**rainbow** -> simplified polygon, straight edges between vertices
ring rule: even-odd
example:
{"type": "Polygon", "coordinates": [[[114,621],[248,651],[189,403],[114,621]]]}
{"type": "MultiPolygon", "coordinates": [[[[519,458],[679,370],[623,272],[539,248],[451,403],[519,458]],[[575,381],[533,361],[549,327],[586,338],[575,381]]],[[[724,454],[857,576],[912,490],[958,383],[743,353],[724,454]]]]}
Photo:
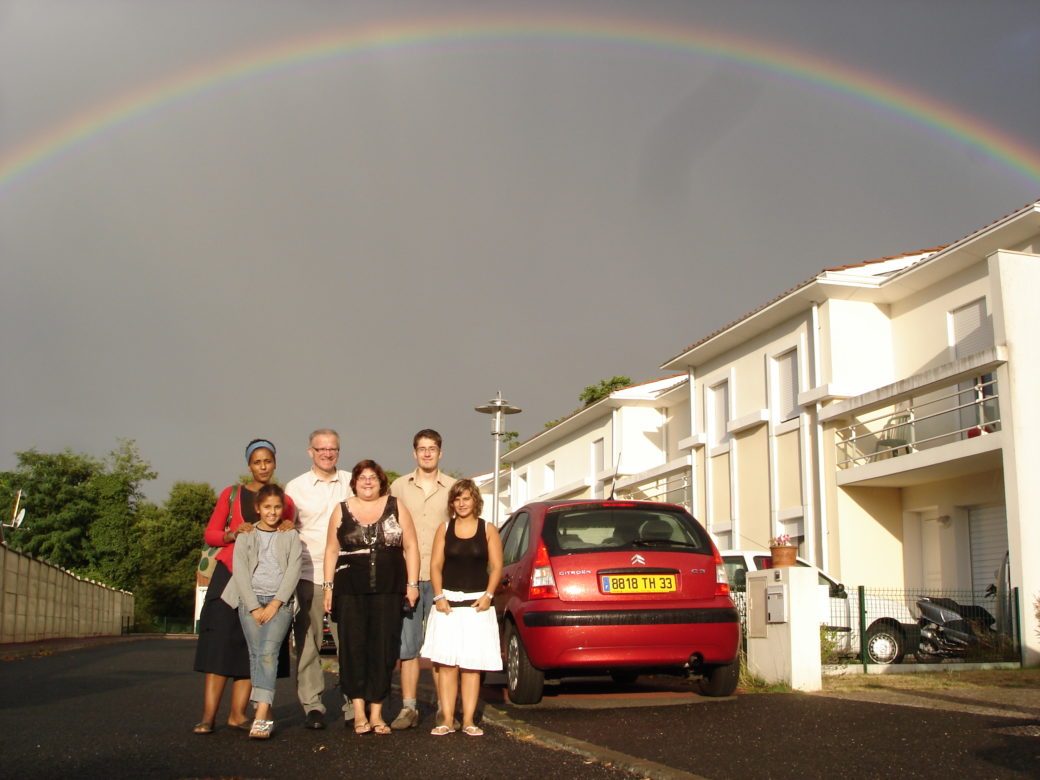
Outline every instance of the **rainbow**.
{"type": "Polygon", "coordinates": [[[633,19],[538,15],[533,16],[442,18],[368,24],[301,37],[241,52],[185,70],[117,96],[43,130],[0,155],[0,194],[25,175],[85,145],[89,141],[125,124],[195,96],[271,74],[332,61],[358,52],[435,44],[453,44],[473,40],[565,40],[607,45],[638,46],[669,52],[681,52],[782,77],[908,120],[943,139],[979,152],[1032,184],[1040,184],[1040,153],[1023,142],[970,115],[913,90],[843,64],[766,41],[733,35],[716,29],[670,25],[633,19]]]}

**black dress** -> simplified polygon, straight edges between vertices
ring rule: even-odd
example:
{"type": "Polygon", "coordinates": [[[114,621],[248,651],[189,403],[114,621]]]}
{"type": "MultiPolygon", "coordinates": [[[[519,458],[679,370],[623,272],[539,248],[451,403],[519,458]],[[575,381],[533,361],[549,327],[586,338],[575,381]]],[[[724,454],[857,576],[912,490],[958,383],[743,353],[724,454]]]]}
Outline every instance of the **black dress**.
{"type": "Polygon", "coordinates": [[[341,504],[342,519],[337,535],[341,549],[334,578],[333,609],[339,632],[340,688],[348,698],[376,702],[382,701],[389,695],[391,675],[399,655],[405,586],[407,577],[403,547],[403,533],[397,517],[397,499],[388,495],[384,511],[376,522],[366,526],[357,522],[345,502],[341,504]]]}

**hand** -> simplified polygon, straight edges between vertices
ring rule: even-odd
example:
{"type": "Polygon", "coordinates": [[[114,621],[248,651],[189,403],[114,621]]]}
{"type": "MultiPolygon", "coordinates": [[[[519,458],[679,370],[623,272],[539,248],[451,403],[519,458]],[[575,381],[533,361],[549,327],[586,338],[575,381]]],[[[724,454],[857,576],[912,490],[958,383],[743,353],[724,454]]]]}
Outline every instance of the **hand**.
{"type": "Polygon", "coordinates": [[[447,598],[443,598],[437,600],[434,604],[435,609],[440,612],[444,614],[450,614],[452,610],[447,598]]]}
{"type": "Polygon", "coordinates": [[[258,607],[250,612],[250,614],[253,618],[257,625],[262,625],[265,621],[263,617],[264,609],[263,607],[258,607]]]}
{"type": "Polygon", "coordinates": [[[284,532],[296,529],[295,528],[295,521],[291,518],[283,518],[277,527],[277,532],[284,532]]]}
{"type": "Polygon", "coordinates": [[[263,625],[272,619],[277,613],[281,605],[281,602],[277,600],[272,600],[266,605],[254,611],[254,617],[257,621],[258,625],[263,625]],[[260,612],[260,616],[256,617],[255,612],[260,612]]]}
{"type": "Polygon", "coordinates": [[[255,527],[252,523],[248,522],[242,522],[236,527],[234,534],[237,537],[238,534],[245,533],[250,533],[254,531],[255,527]]]}
{"type": "Polygon", "coordinates": [[[418,601],[419,593],[418,587],[409,584],[406,588],[405,598],[410,607],[414,607],[417,601],[418,601]]]}
{"type": "Polygon", "coordinates": [[[477,612],[486,611],[490,607],[491,601],[487,593],[486,593],[473,602],[473,606],[477,612]]]}

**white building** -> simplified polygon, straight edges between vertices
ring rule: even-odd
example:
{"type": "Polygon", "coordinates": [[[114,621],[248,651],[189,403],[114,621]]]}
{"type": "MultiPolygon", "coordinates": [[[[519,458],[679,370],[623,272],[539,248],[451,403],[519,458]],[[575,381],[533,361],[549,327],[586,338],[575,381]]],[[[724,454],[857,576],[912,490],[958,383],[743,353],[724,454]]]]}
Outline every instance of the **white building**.
{"type": "Polygon", "coordinates": [[[667,360],[662,367],[683,374],[617,391],[531,438],[502,458],[512,466],[508,503],[514,510],[529,500],[585,497],[628,496],[683,503],[709,528],[722,548],[765,548],[770,537],[787,532],[798,540],[800,554],[847,583],[900,588],[984,589],[1009,550],[1012,586],[1020,588],[1020,612],[1026,663],[1040,663],[1040,641],[1032,602],[1040,593],[1040,479],[1029,477],[1040,465],[1040,413],[1034,400],[1040,383],[1040,315],[1031,295],[1040,285],[1040,206],[1037,202],[943,248],[828,269],[667,360]]]}
{"type": "Polygon", "coordinates": [[[574,413],[507,453],[502,460],[512,466],[510,485],[513,509],[530,500],[606,497],[614,489],[615,495],[655,499],[689,505],[690,455],[679,448],[679,440],[689,429],[689,396],[686,375],[679,375],[616,390],[604,398],[574,413]]]}
{"type": "Polygon", "coordinates": [[[1030,295],[1040,281],[1040,204],[1032,204],[944,248],[827,270],[664,362],[663,368],[686,370],[691,388],[690,428],[682,444],[692,453],[693,511],[726,546],[763,548],[770,537],[785,531],[798,539],[801,554],[847,582],[874,586],[984,590],[1009,549],[1012,585],[1020,588],[1022,631],[1027,663],[1040,663],[1040,645],[1032,602],[1040,592],[1040,480],[1029,477],[1040,465],[1040,414],[1036,403],[1040,364],[1040,317],[1030,295]]]}

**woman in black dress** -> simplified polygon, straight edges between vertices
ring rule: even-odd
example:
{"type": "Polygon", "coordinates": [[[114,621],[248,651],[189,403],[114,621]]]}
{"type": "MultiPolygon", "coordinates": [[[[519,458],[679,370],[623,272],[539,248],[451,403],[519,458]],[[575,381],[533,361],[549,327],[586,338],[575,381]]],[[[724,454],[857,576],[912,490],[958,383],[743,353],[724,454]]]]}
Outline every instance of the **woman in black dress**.
{"type": "Polygon", "coordinates": [[[335,508],[330,521],[324,563],[324,610],[336,617],[339,633],[340,677],[342,691],[352,701],[355,713],[354,726],[356,734],[376,733],[382,735],[392,733],[381,715],[383,703],[389,694],[391,674],[398,659],[404,602],[413,607],[418,597],[419,555],[415,530],[407,507],[389,495],[389,479],[376,461],[364,460],[353,467],[350,485],[355,495],[335,508]]]}

